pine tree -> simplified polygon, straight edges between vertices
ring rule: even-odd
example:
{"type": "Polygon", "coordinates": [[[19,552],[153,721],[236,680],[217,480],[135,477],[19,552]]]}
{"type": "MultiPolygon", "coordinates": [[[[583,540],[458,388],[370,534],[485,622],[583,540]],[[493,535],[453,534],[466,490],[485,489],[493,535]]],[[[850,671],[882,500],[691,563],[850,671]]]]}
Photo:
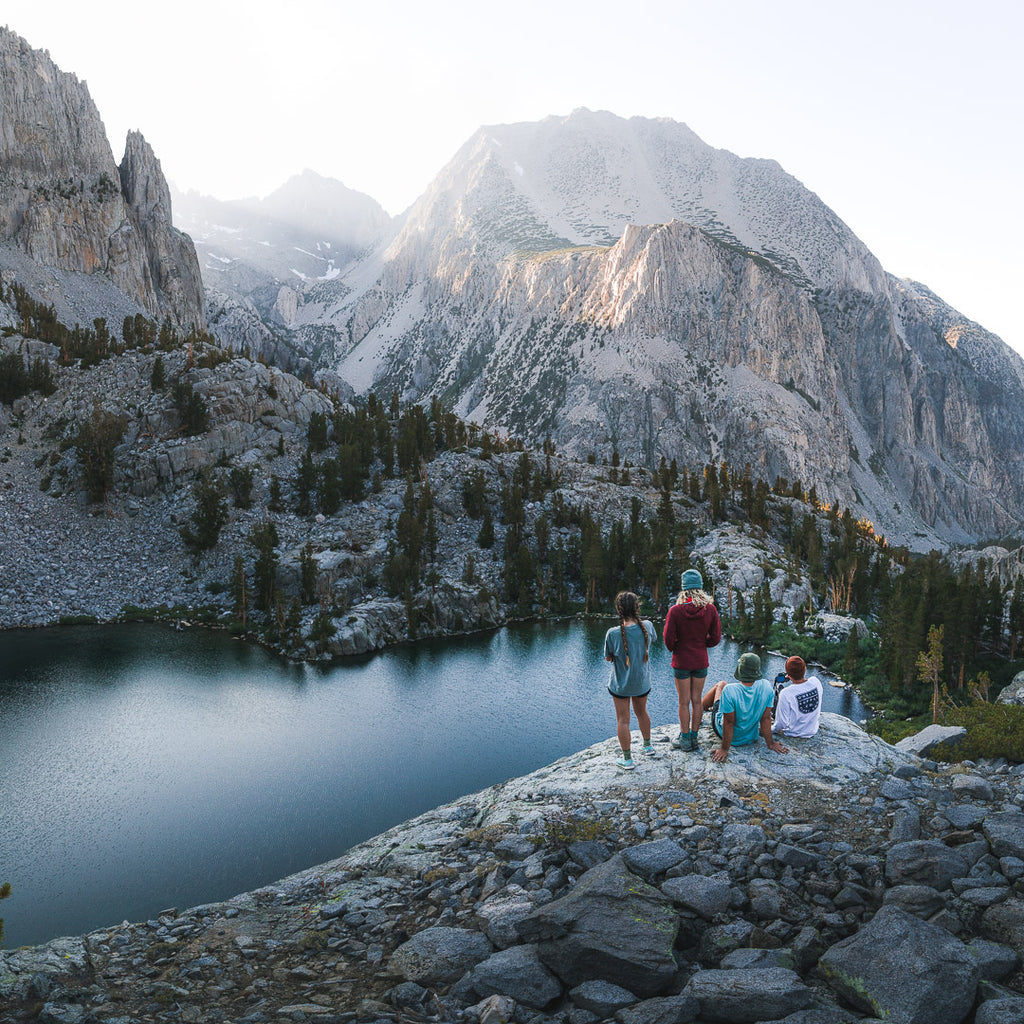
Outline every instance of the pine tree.
{"type": "Polygon", "coordinates": [[[254,471],[251,466],[235,467],[230,470],[229,477],[229,482],[235,507],[242,509],[249,509],[252,505],[252,490],[254,479],[254,471]]]}
{"type": "Polygon", "coordinates": [[[308,542],[302,549],[300,557],[300,586],[302,603],[306,605],[313,604],[316,600],[316,586],[318,575],[318,564],[314,556],[312,544],[308,542]]]}
{"type": "Polygon", "coordinates": [[[300,515],[309,515],[312,510],[312,494],[316,484],[317,474],[317,469],[310,452],[307,450],[302,457],[297,472],[295,484],[296,498],[296,512],[300,515]]]}
{"type": "Polygon", "coordinates": [[[246,624],[247,610],[247,598],[246,577],[243,559],[241,555],[235,555],[234,560],[231,581],[231,590],[234,614],[241,622],[243,630],[246,624]]]}
{"type": "Polygon", "coordinates": [[[492,548],[495,542],[495,538],[493,522],[489,506],[485,505],[483,511],[481,527],[477,537],[477,542],[479,547],[485,550],[492,548]]]}
{"type": "Polygon", "coordinates": [[[918,654],[916,663],[919,680],[923,683],[932,685],[932,702],[933,724],[937,724],[940,698],[940,687],[943,664],[943,626],[933,626],[929,629],[927,650],[922,651],[918,654]]]}
{"type": "Polygon", "coordinates": [[[209,471],[204,471],[197,477],[192,490],[195,506],[191,519],[192,525],[183,527],[180,532],[185,545],[196,555],[215,546],[219,538],[221,530],[228,520],[228,512],[223,490],[218,482],[209,471]]]}
{"type": "Polygon", "coordinates": [[[312,412],[307,428],[307,439],[309,450],[313,452],[321,452],[326,448],[328,439],[328,426],[326,414],[319,412],[312,412]]]}
{"type": "Polygon", "coordinates": [[[283,509],[281,493],[281,483],[279,478],[276,474],[271,476],[268,487],[268,510],[272,512],[279,512],[283,509]]]}
{"type": "Polygon", "coordinates": [[[856,677],[858,664],[859,642],[856,628],[851,628],[847,640],[842,672],[844,677],[847,681],[853,681],[856,677]]]}
{"type": "Polygon", "coordinates": [[[273,607],[274,589],[276,585],[278,562],[278,557],[275,549],[279,541],[276,527],[272,520],[267,520],[252,529],[249,540],[257,550],[254,578],[257,605],[269,614],[273,607]]]}
{"type": "Polygon", "coordinates": [[[103,411],[98,402],[94,406],[91,418],[81,425],[73,443],[77,450],[82,469],[88,501],[102,501],[113,484],[115,461],[114,450],[123,437],[127,422],[126,417],[103,411]]]}

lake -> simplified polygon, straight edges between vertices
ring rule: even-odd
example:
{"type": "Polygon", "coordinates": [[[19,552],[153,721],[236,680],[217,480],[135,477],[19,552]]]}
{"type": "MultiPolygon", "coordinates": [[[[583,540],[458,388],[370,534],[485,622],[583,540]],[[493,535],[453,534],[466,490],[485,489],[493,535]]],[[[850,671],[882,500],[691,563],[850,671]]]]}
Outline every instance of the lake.
{"type": "MultiPolygon", "coordinates": [[[[439,804],[527,772],[615,734],[602,646],[606,623],[535,623],[468,637],[403,645],[378,655],[325,665],[295,665],[222,633],[137,625],[0,632],[0,882],[12,883],[12,897],[0,904],[8,948],[150,917],[165,909],[224,899],[335,857],[362,840],[439,804]]],[[[653,687],[648,706],[655,726],[676,722],[677,703],[668,654],[660,644],[651,648],[653,687]]],[[[853,692],[825,686],[825,708],[861,720],[869,714],[853,692]]],[[[740,649],[727,641],[712,652],[709,679],[731,678],[740,649]]],[[[782,659],[768,658],[768,678],[781,669],[782,659]]]]}

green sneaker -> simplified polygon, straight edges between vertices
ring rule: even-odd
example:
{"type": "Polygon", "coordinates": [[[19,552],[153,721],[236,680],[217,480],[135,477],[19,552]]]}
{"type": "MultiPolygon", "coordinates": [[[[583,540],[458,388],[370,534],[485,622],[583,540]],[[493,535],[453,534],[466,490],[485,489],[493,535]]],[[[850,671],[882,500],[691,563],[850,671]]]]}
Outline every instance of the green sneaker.
{"type": "Polygon", "coordinates": [[[698,734],[696,731],[692,731],[687,734],[689,747],[688,748],[691,752],[695,752],[699,750],[698,739],[698,734]]]}
{"type": "Polygon", "coordinates": [[[655,748],[652,744],[647,744],[642,747],[642,754],[653,757],[657,756],[655,748]]]}
{"type": "Polygon", "coordinates": [[[671,748],[681,750],[688,749],[688,733],[680,732],[677,737],[672,739],[670,743],[671,748]]]}
{"type": "Polygon", "coordinates": [[[632,770],[635,766],[633,760],[620,755],[616,761],[616,765],[621,768],[627,770],[632,770]]]}

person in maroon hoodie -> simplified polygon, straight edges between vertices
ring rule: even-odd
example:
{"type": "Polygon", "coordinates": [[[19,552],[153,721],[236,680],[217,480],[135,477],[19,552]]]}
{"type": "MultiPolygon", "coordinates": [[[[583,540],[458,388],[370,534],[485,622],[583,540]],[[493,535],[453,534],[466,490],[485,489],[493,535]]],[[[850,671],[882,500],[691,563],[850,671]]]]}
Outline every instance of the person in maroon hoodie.
{"type": "Polygon", "coordinates": [[[694,751],[698,749],[697,739],[702,717],[702,695],[709,664],[708,649],[718,645],[721,639],[721,622],[711,596],[703,590],[703,578],[697,570],[689,569],[682,574],[681,592],[675,605],[670,609],[664,626],[663,639],[672,656],[671,660],[679,701],[680,734],[670,745],[677,749],[694,751]],[[683,732],[684,725],[689,725],[689,731],[683,732]]]}

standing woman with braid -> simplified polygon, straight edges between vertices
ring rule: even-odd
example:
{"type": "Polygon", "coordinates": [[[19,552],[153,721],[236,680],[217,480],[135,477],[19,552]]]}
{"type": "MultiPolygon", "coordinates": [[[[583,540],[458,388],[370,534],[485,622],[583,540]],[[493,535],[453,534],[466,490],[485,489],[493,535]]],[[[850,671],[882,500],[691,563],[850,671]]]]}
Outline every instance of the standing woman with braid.
{"type": "Polygon", "coordinates": [[[622,769],[634,769],[634,763],[631,756],[630,705],[635,714],[643,739],[643,753],[652,757],[655,752],[651,742],[651,722],[646,707],[650,686],[649,648],[656,635],[653,623],[640,619],[639,598],[633,592],[621,592],[615,598],[615,608],[620,620],[619,625],[608,630],[605,640],[605,658],[612,666],[608,689],[614,700],[617,725],[617,737],[622,752],[615,763],[622,769]]]}
{"type": "Polygon", "coordinates": [[[670,609],[664,626],[663,640],[672,657],[671,661],[679,700],[680,734],[671,743],[672,748],[695,752],[698,748],[697,738],[703,714],[702,695],[709,665],[708,648],[717,646],[721,639],[721,622],[711,596],[703,590],[703,578],[696,569],[688,569],[682,574],[681,589],[676,605],[670,609]]]}

